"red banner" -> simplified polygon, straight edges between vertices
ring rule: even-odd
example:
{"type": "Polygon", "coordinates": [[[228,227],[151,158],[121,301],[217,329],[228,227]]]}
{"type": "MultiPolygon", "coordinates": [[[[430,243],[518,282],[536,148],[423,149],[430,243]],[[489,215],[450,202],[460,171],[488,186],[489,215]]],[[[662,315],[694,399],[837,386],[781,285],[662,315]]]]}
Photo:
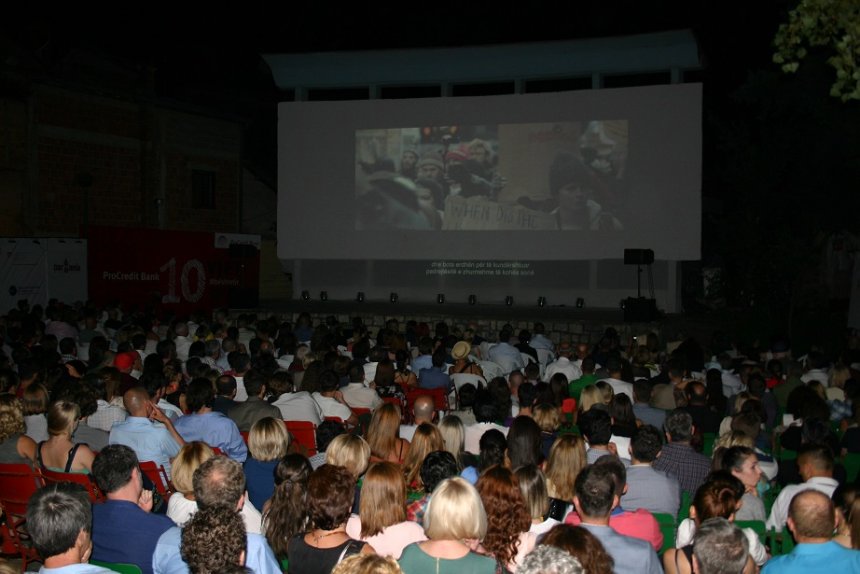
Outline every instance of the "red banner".
{"type": "Polygon", "coordinates": [[[89,297],[99,305],[118,300],[122,304],[144,305],[148,304],[182,313],[197,309],[209,309],[217,307],[252,307],[257,305],[259,286],[260,260],[259,252],[260,236],[254,235],[90,226],[87,231],[88,245],[88,275],[89,297]]]}

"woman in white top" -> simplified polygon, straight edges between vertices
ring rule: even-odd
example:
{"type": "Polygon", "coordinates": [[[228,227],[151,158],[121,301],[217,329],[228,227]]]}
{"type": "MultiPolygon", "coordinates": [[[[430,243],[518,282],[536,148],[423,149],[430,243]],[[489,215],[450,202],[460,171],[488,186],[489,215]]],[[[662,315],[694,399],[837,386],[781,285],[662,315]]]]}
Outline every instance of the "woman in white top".
{"type": "MultiPolygon", "coordinates": [[[[206,443],[199,441],[193,441],[185,444],[180,450],[172,464],[172,483],[177,492],[169,498],[167,514],[178,526],[182,527],[197,510],[197,503],[194,496],[192,478],[195,470],[205,461],[215,456],[214,452],[206,443]]],[[[246,494],[241,513],[248,533],[260,534],[262,530],[262,515],[249,501],[246,494]]]]}
{"type": "Polygon", "coordinates": [[[347,523],[346,532],[351,538],[369,543],[378,554],[399,559],[404,548],[409,544],[426,540],[423,528],[415,522],[406,521],[406,483],[400,466],[390,462],[378,462],[371,465],[364,477],[359,508],[359,515],[352,515],[347,523]]]}

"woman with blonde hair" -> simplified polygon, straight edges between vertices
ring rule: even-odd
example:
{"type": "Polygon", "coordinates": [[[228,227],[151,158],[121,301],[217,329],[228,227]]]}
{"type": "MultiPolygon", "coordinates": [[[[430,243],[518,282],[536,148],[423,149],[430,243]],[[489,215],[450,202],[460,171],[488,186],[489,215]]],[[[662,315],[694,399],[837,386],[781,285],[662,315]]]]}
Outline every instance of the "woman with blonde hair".
{"type": "Polygon", "coordinates": [[[77,404],[67,401],[57,401],[50,405],[47,415],[48,431],[50,438],[46,441],[40,442],[37,449],[37,461],[46,469],[58,472],[90,474],[95,454],[86,444],[72,442],[72,436],[80,419],[80,409],[77,404]]]}
{"type": "Polygon", "coordinates": [[[547,481],[547,489],[550,497],[562,500],[566,503],[572,503],[574,495],[574,483],[579,473],[587,464],[584,439],[580,436],[572,434],[563,434],[557,438],[550,450],[550,454],[545,466],[545,473],[547,481]]]}
{"type": "Polygon", "coordinates": [[[588,385],[582,389],[578,409],[579,414],[586,412],[595,405],[604,405],[604,397],[600,390],[594,385],[588,385]]]}
{"type": "Polygon", "coordinates": [[[370,460],[371,448],[367,442],[362,438],[354,435],[346,434],[340,434],[331,441],[325,452],[326,456],[326,463],[344,467],[354,476],[356,481],[364,474],[368,467],[370,460]]]}
{"type": "Polygon", "coordinates": [[[615,395],[613,387],[605,381],[598,381],[594,386],[600,391],[602,399],[603,404],[608,407],[611,403],[615,395]]]}
{"type": "Polygon", "coordinates": [[[399,434],[401,415],[398,407],[390,403],[385,403],[374,411],[368,429],[366,438],[371,450],[371,460],[375,462],[386,461],[402,464],[409,453],[410,447],[409,441],[399,438],[399,434]]]}
{"type": "Polygon", "coordinates": [[[420,476],[420,469],[425,457],[431,452],[439,450],[444,450],[444,442],[440,431],[432,423],[422,423],[416,429],[412,441],[410,449],[403,463],[403,472],[405,476],[407,486],[411,489],[415,490],[419,490],[423,488],[423,484],[420,476]]]}
{"type": "MultiPolygon", "coordinates": [[[[214,452],[209,445],[201,441],[186,442],[172,462],[171,481],[176,492],[168,501],[167,516],[173,520],[179,527],[183,526],[197,510],[197,504],[193,490],[193,475],[195,470],[206,461],[214,457],[214,452]]],[[[262,517],[260,513],[246,497],[241,513],[248,532],[260,534],[262,530],[262,517]]]]}
{"type": "Polygon", "coordinates": [[[399,465],[389,462],[378,462],[371,465],[364,478],[358,516],[353,514],[347,523],[346,532],[351,538],[369,543],[378,554],[399,559],[404,548],[411,543],[426,540],[423,528],[415,522],[408,521],[406,515],[406,483],[399,465]]]}
{"type": "Polygon", "coordinates": [[[477,490],[463,478],[457,477],[443,480],[434,490],[424,517],[424,529],[428,540],[410,545],[404,549],[398,564],[405,574],[423,574],[430,572],[441,574],[459,574],[466,572],[473,574],[495,574],[497,565],[493,559],[473,552],[487,532],[487,516],[477,490]]]}
{"type": "Polygon", "coordinates": [[[249,498],[256,508],[261,509],[274,492],[274,473],[279,461],[287,454],[289,443],[289,436],[282,420],[269,417],[264,417],[253,424],[248,435],[248,456],[243,466],[249,498]]]}
{"type": "Polygon", "coordinates": [[[464,461],[465,453],[464,447],[465,443],[465,428],[460,418],[455,415],[447,415],[439,423],[438,428],[444,443],[444,450],[452,454],[457,462],[460,471],[466,466],[464,461]]]}
{"type": "Polygon", "coordinates": [[[332,570],[331,574],[402,574],[402,571],[396,560],[390,557],[382,556],[375,554],[358,554],[346,558],[335,566],[332,570]]]}

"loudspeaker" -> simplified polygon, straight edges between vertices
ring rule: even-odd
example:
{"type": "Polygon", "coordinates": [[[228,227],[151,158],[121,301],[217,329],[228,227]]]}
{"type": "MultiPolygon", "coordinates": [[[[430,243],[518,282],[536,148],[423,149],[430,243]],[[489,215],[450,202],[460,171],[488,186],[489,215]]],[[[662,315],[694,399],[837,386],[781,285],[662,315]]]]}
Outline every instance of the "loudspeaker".
{"type": "Polygon", "coordinates": [[[658,318],[658,313],[655,299],[629,297],[626,299],[624,309],[624,322],[649,322],[658,318]]]}
{"type": "Polygon", "coordinates": [[[654,263],[654,252],[650,249],[624,249],[624,264],[629,265],[649,265],[654,263]]]}

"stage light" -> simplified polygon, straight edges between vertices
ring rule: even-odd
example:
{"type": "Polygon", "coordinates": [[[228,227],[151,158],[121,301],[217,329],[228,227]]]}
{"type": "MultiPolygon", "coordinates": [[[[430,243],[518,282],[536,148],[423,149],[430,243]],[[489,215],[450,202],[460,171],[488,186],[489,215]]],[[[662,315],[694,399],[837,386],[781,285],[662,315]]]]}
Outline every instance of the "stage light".
{"type": "Polygon", "coordinates": [[[576,301],[576,308],[578,308],[580,309],[584,307],[584,299],[582,298],[577,298],[576,301]]]}
{"type": "Polygon", "coordinates": [[[468,304],[471,305],[475,305],[477,301],[477,299],[476,295],[472,294],[470,294],[468,298],[468,304]]]}
{"type": "Polygon", "coordinates": [[[364,302],[365,298],[365,293],[361,291],[358,291],[356,297],[356,302],[360,303],[364,302]]]}
{"type": "Polygon", "coordinates": [[[512,296],[508,295],[505,299],[505,305],[508,306],[512,306],[514,301],[512,296]]]}
{"type": "Polygon", "coordinates": [[[438,293],[436,299],[438,304],[444,304],[445,302],[445,295],[441,293],[438,293]]]}
{"type": "Polygon", "coordinates": [[[545,306],[546,302],[546,298],[542,296],[540,296],[537,301],[537,303],[538,307],[542,308],[545,306]]]}
{"type": "Polygon", "coordinates": [[[397,293],[395,292],[391,292],[390,295],[390,302],[393,303],[397,303],[398,299],[399,298],[397,293]]]}
{"type": "Polygon", "coordinates": [[[319,296],[321,301],[327,301],[328,299],[328,295],[327,291],[321,291],[319,296]]]}
{"type": "Polygon", "coordinates": [[[301,293],[301,297],[303,301],[309,301],[310,299],[310,294],[308,290],[303,290],[301,293]]]}

